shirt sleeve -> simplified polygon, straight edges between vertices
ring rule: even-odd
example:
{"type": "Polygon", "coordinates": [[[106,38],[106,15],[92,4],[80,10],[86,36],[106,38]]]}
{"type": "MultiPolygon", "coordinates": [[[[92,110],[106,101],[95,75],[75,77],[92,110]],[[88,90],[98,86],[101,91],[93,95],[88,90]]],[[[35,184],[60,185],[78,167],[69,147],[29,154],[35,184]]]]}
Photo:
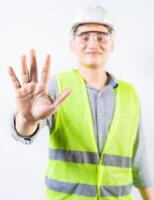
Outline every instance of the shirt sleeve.
{"type": "MultiPolygon", "coordinates": [[[[36,138],[41,129],[45,127],[46,126],[48,126],[50,132],[54,129],[55,121],[55,115],[49,116],[49,118],[45,120],[42,120],[39,124],[35,132],[30,136],[23,136],[17,132],[15,122],[17,111],[14,111],[10,117],[10,124],[11,134],[15,140],[22,143],[26,145],[33,143],[33,142],[36,138]]],[[[56,80],[55,76],[52,76],[49,80],[48,86],[49,90],[48,91],[49,95],[53,100],[57,97],[58,93],[57,81],[56,80]]]]}
{"type": "Polygon", "coordinates": [[[154,184],[152,178],[152,174],[151,174],[149,162],[147,154],[146,139],[145,141],[144,135],[145,131],[143,129],[142,123],[140,118],[140,120],[139,125],[138,132],[134,149],[133,162],[133,185],[138,188],[143,188],[151,186],[154,184]]]}

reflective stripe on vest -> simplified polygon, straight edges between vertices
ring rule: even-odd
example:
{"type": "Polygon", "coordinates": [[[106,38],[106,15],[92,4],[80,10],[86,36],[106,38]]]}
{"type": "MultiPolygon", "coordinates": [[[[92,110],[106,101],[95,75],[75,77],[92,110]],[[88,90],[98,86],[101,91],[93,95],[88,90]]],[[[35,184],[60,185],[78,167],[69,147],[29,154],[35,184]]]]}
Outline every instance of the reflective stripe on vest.
{"type": "MultiPolygon", "coordinates": [[[[84,196],[88,196],[92,197],[97,196],[97,186],[95,185],[82,184],[76,183],[71,183],[54,180],[50,179],[47,176],[46,179],[46,186],[50,189],[55,191],[62,192],[68,194],[76,194],[84,196]]],[[[131,193],[132,185],[126,185],[122,186],[100,186],[101,193],[101,197],[112,197],[116,196],[116,197],[130,194],[131,193]]]]}
{"type": "Polygon", "coordinates": [[[103,164],[106,165],[111,166],[115,166],[129,168],[132,166],[132,158],[128,157],[120,156],[105,154],[103,156],[103,164]]]}
{"type": "Polygon", "coordinates": [[[76,194],[86,196],[96,196],[96,185],[81,184],[77,183],[69,183],[55,180],[49,179],[47,176],[46,178],[46,185],[49,189],[68,194],[76,194]]]}
{"type": "Polygon", "coordinates": [[[127,195],[131,193],[132,185],[131,183],[130,185],[120,186],[101,186],[101,196],[104,197],[114,197],[112,196],[116,197],[115,196],[117,197],[127,195]]]}
{"type": "MultiPolygon", "coordinates": [[[[65,150],[53,149],[49,149],[49,158],[52,160],[62,160],[68,162],[82,163],[99,164],[99,157],[97,153],[91,152],[72,151],[65,150]]],[[[113,166],[123,167],[130,168],[132,164],[132,159],[128,157],[117,156],[113,155],[105,154],[103,156],[103,160],[102,164],[104,165],[113,166]]]]}
{"type": "Polygon", "coordinates": [[[49,149],[49,158],[55,160],[63,160],[68,162],[85,163],[98,164],[99,162],[99,157],[97,153],[91,152],[72,151],[63,150],[55,149],[49,149]]]}

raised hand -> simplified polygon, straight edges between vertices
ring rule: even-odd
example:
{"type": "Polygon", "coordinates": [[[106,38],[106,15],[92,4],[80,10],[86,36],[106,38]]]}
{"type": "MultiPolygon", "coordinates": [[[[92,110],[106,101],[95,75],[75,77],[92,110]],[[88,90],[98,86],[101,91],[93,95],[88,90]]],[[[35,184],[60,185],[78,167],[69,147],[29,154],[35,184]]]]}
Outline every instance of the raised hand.
{"type": "Polygon", "coordinates": [[[18,111],[18,115],[26,122],[30,124],[37,123],[41,120],[45,119],[55,112],[59,106],[67,97],[71,92],[71,90],[70,89],[66,89],[58,96],[56,100],[53,101],[48,95],[48,82],[50,70],[50,55],[47,55],[45,61],[41,75],[41,79],[42,80],[38,81],[38,73],[37,66],[36,55],[34,50],[30,50],[30,70],[28,70],[26,57],[24,54],[21,58],[21,67],[23,84],[20,83],[12,67],[9,67],[8,72],[13,84],[15,91],[16,95],[16,99],[18,111]]]}

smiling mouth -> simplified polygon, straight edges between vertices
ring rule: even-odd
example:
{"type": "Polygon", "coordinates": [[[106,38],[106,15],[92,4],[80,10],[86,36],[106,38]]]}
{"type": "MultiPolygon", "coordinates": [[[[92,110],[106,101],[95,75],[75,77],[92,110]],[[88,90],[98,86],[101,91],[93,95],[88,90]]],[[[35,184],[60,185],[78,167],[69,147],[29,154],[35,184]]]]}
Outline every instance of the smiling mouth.
{"type": "Polygon", "coordinates": [[[85,54],[90,55],[101,55],[101,53],[99,52],[88,52],[85,54]]]}
{"type": "Polygon", "coordinates": [[[86,54],[102,54],[99,52],[86,52],[86,54]]]}

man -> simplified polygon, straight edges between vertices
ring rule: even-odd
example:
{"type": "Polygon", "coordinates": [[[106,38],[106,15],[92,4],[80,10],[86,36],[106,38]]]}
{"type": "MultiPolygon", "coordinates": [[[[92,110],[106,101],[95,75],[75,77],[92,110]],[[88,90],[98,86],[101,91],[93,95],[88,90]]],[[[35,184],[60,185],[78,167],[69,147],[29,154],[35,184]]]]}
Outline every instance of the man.
{"type": "Polygon", "coordinates": [[[154,195],[150,186],[151,182],[145,164],[144,155],[141,154],[142,143],[141,138],[141,128],[139,102],[135,91],[132,85],[124,82],[115,80],[110,74],[106,72],[106,63],[114,47],[115,31],[113,24],[108,17],[108,13],[104,8],[98,7],[86,7],[75,20],[71,28],[72,38],[70,42],[70,47],[77,59],[78,63],[78,68],[71,71],[60,73],[50,79],[48,85],[50,62],[50,56],[47,55],[41,76],[41,80],[38,82],[36,55],[33,49],[30,54],[31,60],[30,72],[28,71],[26,58],[23,54],[21,61],[23,85],[21,85],[12,68],[9,68],[9,73],[16,92],[16,96],[18,111],[15,115],[13,122],[13,126],[15,130],[14,137],[18,140],[22,141],[26,144],[30,143],[36,135],[43,119],[50,128],[49,147],[49,159],[46,180],[46,199],[69,200],[88,200],[101,199],[108,200],[113,199],[128,200],[133,199],[131,193],[132,184],[139,189],[143,199],[154,200],[154,195]]]}

